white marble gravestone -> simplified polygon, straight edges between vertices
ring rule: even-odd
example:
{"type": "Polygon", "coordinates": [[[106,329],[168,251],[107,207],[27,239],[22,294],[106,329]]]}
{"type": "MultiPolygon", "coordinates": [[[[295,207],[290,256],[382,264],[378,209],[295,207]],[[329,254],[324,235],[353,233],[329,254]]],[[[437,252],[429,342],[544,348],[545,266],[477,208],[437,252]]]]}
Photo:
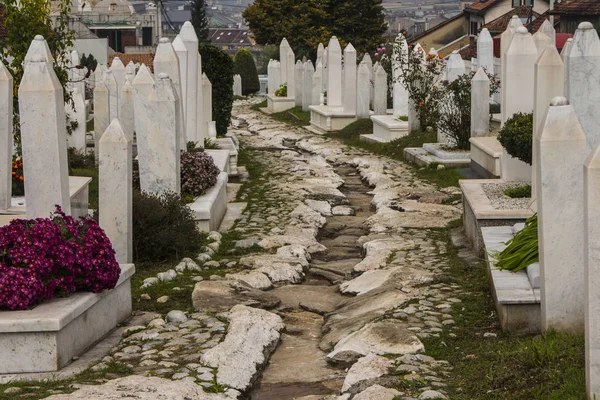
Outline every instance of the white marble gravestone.
{"type": "Polygon", "coordinates": [[[117,260],[120,264],[131,263],[133,258],[132,245],[133,229],[132,214],[132,137],[125,133],[119,121],[115,119],[111,123],[100,139],[99,148],[99,222],[112,244],[117,260]]]}
{"type": "Polygon", "coordinates": [[[534,42],[538,51],[538,58],[542,54],[547,47],[555,47],[554,42],[548,35],[540,30],[538,30],[533,36],[534,42]]]}
{"type": "Polygon", "coordinates": [[[93,101],[94,105],[94,132],[96,159],[98,156],[98,142],[104,132],[108,127],[110,123],[110,95],[109,90],[104,81],[100,80],[97,83],[93,93],[94,95],[93,101]]]}
{"type": "Polygon", "coordinates": [[[109,95],[110,101],[109,103],[110,121],[114,119],[118,118],[119,99],[120,99],[119,85],[118,85],[112,70],[106,70],[104,77],[104,82],[109,91],[109,95]]]}
{"type": "Polygon", "coordinates": [[[542,24],[538,31],[540,31],[547,35],[551,40],[552,44],[552,46],[556,47],[556,31],[551,22],[547,19],[545,19],[542,24]]]}
{"type": "Polygon", "coordinates": [[[321,105],[320,100],[322,92],[322,79],[323,81],[322,74],[323,69],[321,63],[319,63],[313,76],[312,83],[312,94],[311,105],[321,105]]]}
{"type": "Polygon", "coordinates": [[[355,114],[357,107],[357,52],[350,42],[344,50],[344,89],[343,104],[344,112],[355,114]]]}
{"type": "Polygon", "coordinates": [[[449,57],[446,67],[446,79],[451,82],[455,80],[460,76],[465,74],[466,68],[464,61],[456,49],[449,57]]]}
{"type": "Polygon", "coordinates": [[[533,111],[534,78],[535,64],[538,57],[537,48],[532,36],[525,27],[518,27],[513,37],[505,56],[505,61],[506,65],[504,68],[506,77],[502,84],[504,88],[503,92],[504,96],[502,106],[504,123],[516,113],[520,112],[525,113],[529,113],[533,111]]]}
{"type": "Polygon", "coordinates": [[[203,117],[206,121],[207,127],[208,132],[208,125],[213,121],[212,104],[212,84],[204,72],[202,78],[202,85],[203,89],[202,92],[204,97],[203,100],[203,117]]]}
{"type": "Polygon", "coordinates": [[[588,22],[584,22],[579,25],[574,37],[572,44],[566,59],[566,83],[565,94],[577,115],[586,135],[589,149],[593,148],[600,140],[600,40],[594,26],[588,22]]]}
{"type": "Polygon", "coordinates": [[[136,73],[136,67],[132,60],[127,65],[125,69],[126,69],[126,75],[125,73],[126,79],[126,81],[132,82],[135,77],[136,73]]]}
{"type": "Polygon", "coordinates": [[[186,108],[184,114],[186,119],[184,125],[186,130],[184,135],[187,141],[198,141],[197,134],[198,110],[198,71],[200,67],[198,63],[199,59],[198,54],[198,39],[194,28],[190,21],[186,21],[180,31],[179,36],[187,50],[187,54],[186,59],[187,63],[186,74],[186,108]]]}
{"type": "Polygon", "coordinates": [[[281,79],[281,63],[278,61],[274,61],[273,66],[273,90],[271,94],[274,95],[275,91],[277,91],[280,87],[282,82],[281,79]]]}
{"type": "Polygon", "coordinates": [[[234,96],[242,96],[242,80],[240,75],[239,74],[235,74],[234,77],[233,92],[234,96]]]}
{"type": "Polygon", "coordinates": [[[13,139],[13,78],[4,63],[0,62],[0,210],[5,210],[11,207],[12,179],[12,161],[13,139]]]}
{"type": "MultiPolygon", "coordinates": [[[[148,114],[150,111],[149,98],[154,89],[155,81],[152,75],[146,66],[142,64],[133,82],[134,92],[134,117],[138,158],[140,164],[149,165],[151,161],[146,161],[146,158],[150,157],[148,131],[149,118],[148,114]]],[[[150,188],[150,177],[147,175],[140,174],[141,187],[150,188]]]]}
{"type": "Polygon", "coordinates": [[[334,35],[329,42],[327,53],[328,82],[327,97],[327,105],[331,107],[339,107],[343,105],[342,98],[342,52],[341,47],[337,38],[334,35]]]}
{"type": "Polygon", "coordinates": [[[312,63],[313,62],[309,60],[304,64],[303,81],[302,85],[303,89],[302,102],[302,108],[305,112],[309,111],[309,106],[314,105],[312,92],[313,88],[313,84],[314,68],[312,63]]]}
{"type": "Polygon", "coordinates": [[[24,72],[18,92],[21,130],[22,149],[24,164],[26,212],[28,218],[47,218],[55,209],[55,205],[61,206],[66,214],[70,214],[71,210],[70,203],[65,115],[63,89],[53,69],[53,61],[46,42],[42,36],[37,35],[32,42],[26,56],[24,72]]]}
{"type": "Polygon", "coordinates": [[[287,70],[286,72],[287,92],[287,97],[291,99],[295,98],[296,85],[295,66],[295,54],[290,47],[286,56],[286,61],[285,65],[287,70]]]}
{"type": "MultiPolygon", "coordinates": [[[[197,116],[196,135],[195,140],[198,146],[204,148],[204,142],[207,135],[207,123],[206,119],[204,115],[204,107],[203,105],[204,101],[202,81],[202,76],[203,74],[202,69],[201,56],[198,51],[196,54],[197,56],[197,91],[196,110],[197,116]]],[[[182,144],[185,146],[185,139],[182,144]]],[[[182,107],[179,104],[178,107],[182,107]]]]}
{"type": "Polygon", "coordinates": [[[161,38],[157,47],[156,50],[153,62],[154,74],[157,75],[164,72],[170,77],[173,84],[177,91],[178,98],[182,99],[181,70],[179,64],[179,59],[177,53],[168,38],[161,38]]]}
{"type": "Polygon", "coordinates": [[[283,38],[281,42],[279,47],[280,51],[280,85],[284,84],[288,82],[288,53],[291,49],[291,48],[286,38],[283,38]]]}
{"type": "Polygon", "coordinates": [[[477,55],[478,67],[482,67],[490,74],[494,74],[494,65],[493,44],[493,40],[487,28],[483,28],[480,33],[477,42],[477,55]]]}
{"type": "Polygon", "coordinates": [[[186,46],[180,36],[181,35],[177,35],[172,43],[173,48],[178,58],[180,73],[179,73],[181,89],[181,95],[180,100],[182,108],[183,118],[183,128],[184,136],[187,136],[188,132],[187,127],[187,84],[188,80],[187,75],[188,60],[187,59],[188,55],[188,51],[186,46]]]}
{"type": "Polygon", "coordinates": [[[135,124],[134,101],[135,94],[132,84],[129,80],[126,80],[121,91],[121,100],[119,110],[119,119],[121,127],[127,136],[133,140],[134,135],[135,124]]]}
{"type": "Polygon", "coordinates": [[[302,106],[303,88],[303,83],[304,65],[301,60],[297,60],[295,67],[295,105],[298,106],[302,106]]]}
{"type": "Polygon", "coordinates": [[[120,93],[126,79],[126,68],[122,61],[121,61],[119,57],[115,57],[112,62],[110,68],[117,84],[117,93],[120,93]]]}
{"type": "Polygon", "coordinates": [[[179,136],[178,132],[181,128],[178,112],[178,101],[175,90],[170,79],[167,74],[162,73],[157,76],[156,82],[148,100],[148,114],[147,137],[148,149],[145,155],[140,154],[139,159],[140,179],[143,175],[146,179],[141,179],[141,186],[142,190],[158,194],[168,192],[180,193],[181,189],[180,178],[180,155],[179,136]]]}
{"type": "Polygon", "coordinates": [[[539,251],[540,260],[542,329],[582,334],[584,330],[584,261],[583,177],[582,168],[585,161],[587,152],[586,137],[573,108],[564,97],[558,97],[552,100],[542,129],[536,137],[539,164],[536,169],[537,174],[539,251]]]}
{"type": "Polygon", "coordinates": [[[392,61],[393,79],[393,101],[394,117],[407,116],[408,114],[408,104],[409,94],[404,84],[402,76],[402,64],[406,65],[408,61],[408,45],[404,36],[400,33],[396,38],[393,47],[393,57],[392,61]]]}
{"type": "Polygon", "coordinates": [[[73,103],[72,105],[68,104],[65,110],[71,122],[75,122],[70,135],[67,135],[67,139],[68,147],[72,147],[82,153],[86,151],[86,131],[87,117],[84,94],[79,91],[81,86],[79,85],[73,87],[71,92],[73,103]]]}
{"type": "Polygon", "coordinates": [[[387,115],[387,100],[388,90],[387,73],[383,67],[379,66],[375,72],[375,81],[374,102],[373,107],[374,111],[374,115],[387,115]]]}
{"type": "MultiPolygon", "coordinates": [[[[507,118],[504,105],[506,104],[506,92],[505,88],[506,76],[506,69],[507,65],[506,58],[506,52],[507,52],[517,28],[523,26],[522,22],[518,16],[514,15],[511,19],[505,31],[501,35],[501,72],[500,76],[501,82],[501,120],[503,125],[507,118]]],[[[536,50],[537,53],[537,47],[536,50]]]]}
{"type": "Polygon", "coordinates": [[[371,86],[370,73],[369,69],[367,65],[367,61],[363,58],[358,68],[357,89],[357,118],[369,118],[370,114],[370,100],[371,86]]]}
{"type": "Polygon", "coordinates": [[[489,135],[490,114],[489,109],[490,80],[483,66],[480,66],[476,74],[472,79],[471,94],[471,137],[480,137],[489,135]]]}

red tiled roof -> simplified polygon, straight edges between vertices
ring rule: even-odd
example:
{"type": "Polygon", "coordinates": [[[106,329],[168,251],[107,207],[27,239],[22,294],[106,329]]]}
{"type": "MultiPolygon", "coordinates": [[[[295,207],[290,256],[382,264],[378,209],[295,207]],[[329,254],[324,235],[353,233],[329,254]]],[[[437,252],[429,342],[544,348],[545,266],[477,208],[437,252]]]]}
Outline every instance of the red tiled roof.
{"type": "MultiPolygon", "coordinates": [[[[550,15],[547,10],[545,13],[541,15],[537,18],[531,23],[531,31],[532,33],[536,33],[540,28],[544,21],[549,19],[550,15]]],[[[560,23],[560,16],[555,16],[554,19],[554,27],[557,28],[560,23]]],[[[529,29],[529,24],[525,24],[525,27],[529,29]]]]}
{"type": "MultiPolygon", "coordinates": [[[[501,32],[505,31],[513,15],[517,15],[521,18],[529,18],[531,10],[528,6],[520,6],[514,8],[510,11],[494,20],[484,25],[483,27],[488,29],[491,33],[496,32],[501,32]]],[[[533,10],[533,15],[534,21],[541,15],[533,10]]]]}
{"type": "Polygon", "coordinates": [[[135,63],[144,64],[153,72],[153,66],[154,54],[148,53],[137,54],[133,53],[123,54],[125,53],[115,53],[109,56],[108,63],[109,67],[111,65],[114,58],[118,56],[125,66],[132,60],[135,65],[135,63]]]}
{"type": "Polygon", "coordinates": [[[555,5],[554,9],[550,12],[551,14],[568,15],[600,15],[600,0],[571,0],[567,2],[563,0],[563,2],[555,5]]]}
{"type": "Polygon", "coordinates": [[[501,0],[478,0],[468,6],[467,9],[469,9],[479,11],[484,10],[499,2],[501,0]]]}
{"type": "Polygon", "coordinates": [[[470,60],[473,58],[477,58],[477,45],[476,43],[468,46],[462,49],[459,53],[461,56],[463,60],[470,60]]]}

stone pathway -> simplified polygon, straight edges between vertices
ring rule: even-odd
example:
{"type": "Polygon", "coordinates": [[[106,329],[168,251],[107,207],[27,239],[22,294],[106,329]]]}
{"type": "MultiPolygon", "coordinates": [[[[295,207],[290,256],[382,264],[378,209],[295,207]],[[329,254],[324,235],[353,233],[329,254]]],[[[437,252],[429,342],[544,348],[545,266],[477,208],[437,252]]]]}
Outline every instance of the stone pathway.
{"type": "Polygon", "coordinates": [[[209,260],[222,238],[214,233],[212,248],[174,271],[219,266],[226,273],[197,282],[191,299],[196,313],[173,312],[152,320],[148,325],[130,328],[123,340],[96,369],[101,369],[120,362],[133,369],[135,375],[104,384],[102,389],[80,389],[77,399],[94,390],[104,391],[106,399],[137,390],[146,378],[149,387],[170,389],[176,380],[183,395],[164,398],[217,399],[251,398],[256,400],[279,399],[327,400],[424,399],[445,398],[445,380],[451,369],[447,362],[429,357],[421,340],[454,328],[453,311],[460,310],[460,287],[443,283],[438,279],[448,267],[447,236],[438,229],[461,216],[460,204],[449,204],[460,189],[439,190],[415,177],[407,165],[344,146],[339,142],[285,125],[249,108],[253,101],[236,102],[231,132],[236,134],[261,172],[240,198],[249,205],[232,229],[241,237],[236,248],[262,248],[243,257],[229,256],[226,264],[209,260]],[[191,395],[202,386],[212,393],[191,395]]]}

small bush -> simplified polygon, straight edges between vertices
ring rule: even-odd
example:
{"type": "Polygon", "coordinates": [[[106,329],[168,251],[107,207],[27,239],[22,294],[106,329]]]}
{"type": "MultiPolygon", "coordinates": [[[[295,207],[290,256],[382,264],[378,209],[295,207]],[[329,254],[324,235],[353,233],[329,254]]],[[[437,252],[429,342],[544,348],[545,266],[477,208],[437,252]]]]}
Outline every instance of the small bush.
{"type": "Polygon", "coordinates": [[[490,114],[500,114],[501,112],[501,105],[498,103],[493,102],[491,103],[490,104],[490,114]]]}
{"type": "Polygon", "coordinates": [[[220,171],[216,166],[211,156],[202,152],[183,152],[181,155],[181,189],[182,193],[198,196],[204,194],[207,189],[215,185],[220,171]]]}
{"type": "Polygon", "coordinates": [[[213,92],[213,117],[216,123],[217,135],[224,136],[230,123],[233,100],[233,76],[234,64],[232,58],[222,50],[216,47],[206,43],[199,43],[199,49],[202,59],[202,66],[204,71],[212,84],[213,92]]]}
{"type": "Polygon", "coordinates": [[[255,62],[251,52],[247,49],[241,49],[234,55],[234,74],[240,74],[242,81],[242,94],[247,95],[258,92],[260,89],[260,84],[257,70],[255,62]]]}
{"type": "Polygon", "coordinates": [[[158,262],[179,260],[183,257],[193,255],[199,251],[203,240],[203,235],[198,231],[192,210],[186,205],[181,197],[174,193],[167,193],[160,195],[156,195],[135,190],[133,194],[133,255],[135,263],[145,261],[158,262]]]}
{"type": "Polygon", "coordinates": [[[505,189],[504,194],[512,198],[530,198],[531,196],[531,186],[529,185],[525,185],[525,186],[513,188],[505,189]]]}
{"type": "Polygon", "coordinates": [[[511,118],[507,120],[505,124],[502,128],[498,136],[498,140],[511,156],[531,165],[532,161],[533,119],[533,114],[516,113],[511,118]]]}
{"type": "Polygon", "coordinates": [[[85,153],[83,153],[75,148],[71,147],[68,150],[68,157],[69,169],[70,173],[73,169],[97,169],[96,165],[94,152],[90,151],[85,153]]]}
{"type": "Polygon", "coordinates": [[[288,93],[287,88],[287,83],[283,83],[285,84],[280,85],[279,90],[278,88],[275,92],[275,96],[278,97],[287,97],[288,93]]]}

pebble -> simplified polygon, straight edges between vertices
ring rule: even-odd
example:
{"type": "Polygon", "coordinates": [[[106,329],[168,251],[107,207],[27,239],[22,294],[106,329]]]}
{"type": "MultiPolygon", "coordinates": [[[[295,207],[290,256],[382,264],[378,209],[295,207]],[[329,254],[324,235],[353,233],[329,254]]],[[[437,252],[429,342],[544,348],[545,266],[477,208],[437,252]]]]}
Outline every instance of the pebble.
{"type": "Polygon", "coordinates": [[[220,263],[217,261],[211,261],[204,263],[204,267],[213,268],[218,268],[220,267],[220,263]]]}
{"type": "Polygon", "coordinates": [[[196,261],[203,263],[211,259],[211,256],[205,253],[201,253],[196,257],[196,261]]]}
{"type": "Polygon", "coordinates": [[[498,334],[490,332],[487,332],[483,334],[483,337],[486,338],[496,338],[498,334]]]}
{"type": "Polygon", "coordinates": [[[184,312],[183,312],[179,310],[172,310],[166,315],[165,320],[169,323],[183,323],[187,321],[188,319],[184,312]]]}
{"type": "Polygon", "coordinates": [[[447,398],[443,393],[433,390],[428,390],[423,392],[422,392],[420,396],[417,398],[420,400],[426,400],[443,399],[447,399],[447,398]]]}
{"type": "Polygon", "coordinates": [[[23,390],[21,388],[17,387],[10,387],[3,391],[4,394],[14,394],[19,393],[23,390]]]}
{"type": "Polygon", "coordinates": [[[157,302],[160,303],[165,303],[169,300],[169,296],[165,296],[167,295],[163,296],[162,296],[157,299],[157,302]]]}
{"type": "Polygon", "coordinates": [[[201,276],[196,276],[192,278],[193,281],[198,282],[202,281],[205,279],[201,276]]]}
{"type": "Polygon", "coordinates": [[[143,300],[151,300],[151,298],[149,294],[142,294],[141,296],[140,294],[140,299],[143,300]]]}

